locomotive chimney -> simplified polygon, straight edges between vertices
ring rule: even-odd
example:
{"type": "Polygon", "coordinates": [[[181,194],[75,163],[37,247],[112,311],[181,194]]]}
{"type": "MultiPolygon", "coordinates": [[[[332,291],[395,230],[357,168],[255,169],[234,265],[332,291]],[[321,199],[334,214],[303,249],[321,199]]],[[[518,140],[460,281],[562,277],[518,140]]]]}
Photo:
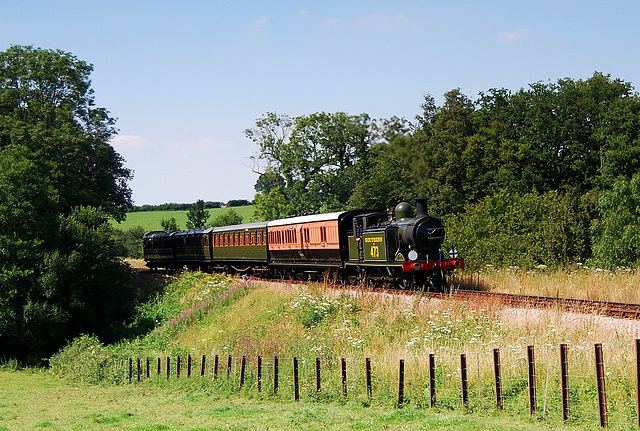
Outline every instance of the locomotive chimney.
{"type": "Polygon", "coordinates": [[[420,218],[428,216],[428,204],[427,206],[428,199],[426,198],[416,198],[415,200],[417,213],[416,214],[416,218],[420,218]]]}

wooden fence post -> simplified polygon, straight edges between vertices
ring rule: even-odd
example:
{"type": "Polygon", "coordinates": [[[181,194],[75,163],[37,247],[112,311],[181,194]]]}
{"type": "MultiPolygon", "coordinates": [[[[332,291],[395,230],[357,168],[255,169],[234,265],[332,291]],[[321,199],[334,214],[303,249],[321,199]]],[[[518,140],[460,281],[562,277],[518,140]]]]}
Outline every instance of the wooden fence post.
{"type": "Polygon", "coordinates": [[[167,356],[166,365],[166,377],[168,381],[170,377],[170,358],[171,357],[167,356]]]}
{"type": "Polygon", "coordinates": [[[181,358],[178,354],[176,361],[176,378],[179,378],[180,376],[181,362],[181,358]]]}
{"type": "Polygon", "coordinates": [[[399,363],[398,388],[398,404],[399,408],[403,403],[404,399],[404,380],[405,374],[404,365],[404,360],[400,358],[399,363]]]}
{"type": "Polygon", "coordinates": [[[204,377],[206,369],[206,355],[202,355],[201,361],[200,376],[200,377],[204,377]]]}
{"type": "Polygon", "coordinates": [[[501,370],[500,353],[498,348],[493,349],[494,365],[495,382],[496,394],[496,405],[497,409],[502,410],[503,408],[502,379],[501,378],[501,370]]]}
{"type": "Polygon", "coordinates": [[[315,361],[315,372],[316,388],[316,392],[321,392],[321,369],[320,358],[316,356],[315,361]]]}
{"type": "Polygon", "coordinates": [[[640,339],[635,339],[636,359],[636,413],[637,427],[640,428],[640,339]]]}
{"type": "Polygon", "coordinates": [[[161,372],[161,359],[159,356],[157,359],[157,376],[160,376],[161,372]]]}
{"type": "Polygon", "coordinates": [[[608,426],[608,416],[606,396],[605,381],[604,367],[602,347],[602,343],[596,343],[595,346],[595,351],[596,373],[597,379],[598,401],[600,421],[601,428],[608,426]]]}
{"type": "Polygon", "coordinates": [[[460,354],[461,372],[462,397],[463,405],[468,408],[469,407],[468,388],[467,370],[466,359],[466,354],[460,354]]]}
{"type": "Polygon", "coordinates": [[[366,358],[365,363],[365,369],[366,387],[367,395],[370,399],[372,396],[372,391],[371,370],[371,360],[370,358],[366,358]]]}
{"type": "Polygon", "coordinates": [[[261,392],[262,376],[262,357],[258,355],[257,360],[257,386],[258,392],[261,392]]]}
{"type": "Polygon", "coordinates": [[[239,387],[241,390],[244,384],[245,377],[246,363],[246,356],[243,355],[241,361],[240,380],[239,385],[239,387]]]}
{"type": "Polygon", "coordinates": [[[278,355],[274,356],[274,381],[273,385],[274,385],[273,389],[274,391],[274,395],[277,394],[278,390],[278,355]]]}
{"type": "Polygon", "coordinates": [[[436,373],[435,364],[435,354],[429,354],[429,376],[430,398],[430,407],[433,408],[436,403],[436,378],[435,371],[436,373]]]}
{"type": "Polygon", "coordinates": [[[228,355],[227,368],[227,378],[229,378],[231,373],[232,367],[232,356],[230,355],[228,355]]]}
{"type": "Polygon", "coordinates": [[[140,382],[141,378],[141,359],[139,358],[137,358],[137,381],[140,382]]]}
{"type": "Polygon", "coordinates": [[[347,383],[346,364],[346,360],[345,358],[341,358],[341,375],[342,391],[344,396],[346,397],[347,395],[347,383]]]}
{"type": "Polygon", "coordinates": [[[219,357],[220,356],[216,355],[214,357],[214,366],[213,377],[214,381],[216,379],[218,375],[219,365],[219,357]]]}
{"type": "Polygon", "coordinates": [[[561,374],[562,408],[562,412],[563,422],[565,422],[569,419],[570,413],[569,385],[568,365],[567,348],[567,344],[561,344],[560,347],[561,374]]]}
{"type": "Polygon", "coordinates": [[[294,399],[295,401],[299,401],[299,383],[298,376],[298,359],[297,357],[293,357],[293,369],[294,391],[294,399]]]}
{"type": "Polygon", "coordinates": [[[129,383],[132,383],[133,367],[132,363],[132,359],[130,356],[128,364],[128,379],[129,383]]]}
{"type": "Polygon", "coordinates": [[[150,377],[150,360],[148,356],[146,359],[146,378],[149,379],[150,377]]]}
{"type": "Polygon", "coordinates": [[[189,354],[187,360],[187,378],[190,378],[191,376],[192,362],[192,358],[191,354],[189,354]]]}
{"type": "Polygon", "coordinates": [[[537,381],[536,383],[535,361],[535,357],[534,346],[527,346],[528,372],[529,398],[530,415],[532,415],[536,412],[537,408],[536,389],[537,381]]]}

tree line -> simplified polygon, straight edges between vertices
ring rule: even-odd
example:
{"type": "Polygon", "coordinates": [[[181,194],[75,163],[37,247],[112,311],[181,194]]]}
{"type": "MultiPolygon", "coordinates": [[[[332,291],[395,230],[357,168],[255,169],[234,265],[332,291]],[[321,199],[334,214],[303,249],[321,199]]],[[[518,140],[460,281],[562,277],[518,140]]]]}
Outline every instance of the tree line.
{"type": "Polygon", "coordinates": [[[490,89],[472,100],[457,89],[447,92],[440,107],[433,96],[426,95],[416,118],[371,119],[367,114],[319,113],[292,118],[284,114],[268,113],[256,120],[255,126],[244,133],[258,145],[253,168],[258,174],[255,201],[257,215],[265,219],[351,208],[386,209],[419,196],[428,196],[431,214],[443,218],[448,229],[447,245],[457,247],[475,268],[487,265],[532,267],[541,266],[559,267],[583,262],[614,268],[620,266],[636,267],[640,261],[640,215],[637,207],[640,161],[640,99],[630,83],[598,72],[585,80],[561,79],[556,82],[538,82],[514,92],[506,89],[490,89]]]}
{"type": "MultiPolygon", "coordinates": [[[[153,205],[147,204],[138,206],[134,204],[129,210],[129,212],[163,211],[189,211],[195,203],[165,203],[163,204],[153,205]]],[[[225,207],[235,207],[251,205],[253,203],[245,199],[234,199],[228,201],[226,204],[219,201],[203,201],[204,207],[206,209],[212,209],[225,207]]]]}

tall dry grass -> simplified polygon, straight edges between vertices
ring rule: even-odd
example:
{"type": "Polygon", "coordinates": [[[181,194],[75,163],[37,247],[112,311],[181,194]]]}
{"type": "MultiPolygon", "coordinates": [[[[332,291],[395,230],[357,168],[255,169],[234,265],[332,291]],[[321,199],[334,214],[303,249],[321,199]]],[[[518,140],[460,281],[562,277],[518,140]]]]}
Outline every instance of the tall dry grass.
{"type": "Polygon", "coordinates": [[[510,268],[499,270],[489,268],[481,272],[467,272],[455,277],[455,285],[464,288],[519,294],[599,300],[621,302],[640,303],[640,274],[636,271],[629,270],[609,271],[579,267],[565,271],[533,270],[524,270],[517,268],[510,268]]]}

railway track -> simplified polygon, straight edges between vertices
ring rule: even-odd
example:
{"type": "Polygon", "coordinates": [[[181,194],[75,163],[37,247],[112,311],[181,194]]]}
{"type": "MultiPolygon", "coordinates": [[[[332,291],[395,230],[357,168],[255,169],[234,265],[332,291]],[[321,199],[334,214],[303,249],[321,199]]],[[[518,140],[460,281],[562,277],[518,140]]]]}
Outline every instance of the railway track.
{"type": "Polygon", "coordinates": [[[515,307],[544,308],[555,308],[560,310],[585,314],[595,314],[610,317],[640,320],[640,304],[568,298],[522,295],[492,292],[464,290],[456,290],[449,294],[434,293],[430,295],[433,298],[448,299],[454,298],[462,300],[485,300],[515,307]]]}
{"type": "MultiPolygon", "coordinates": [[[[333,285],[342,289],[354,289],[375,292],[381,292],[393,295],[425,295],[432,299],[467,301],[484,301],[502,304],[516,308],[557,309],[564,311],[585,314],[594,314],[609,317],[640,320],[640,304],[570,298],[523,295],[494,292],[456,289],[449,293],[424,292],[412,290],[391,289],[375,287],[369,287],[342,285],[333,285]]],[[[307,283],[303,281],[294,281],[294,283],[307,283]]]]}

